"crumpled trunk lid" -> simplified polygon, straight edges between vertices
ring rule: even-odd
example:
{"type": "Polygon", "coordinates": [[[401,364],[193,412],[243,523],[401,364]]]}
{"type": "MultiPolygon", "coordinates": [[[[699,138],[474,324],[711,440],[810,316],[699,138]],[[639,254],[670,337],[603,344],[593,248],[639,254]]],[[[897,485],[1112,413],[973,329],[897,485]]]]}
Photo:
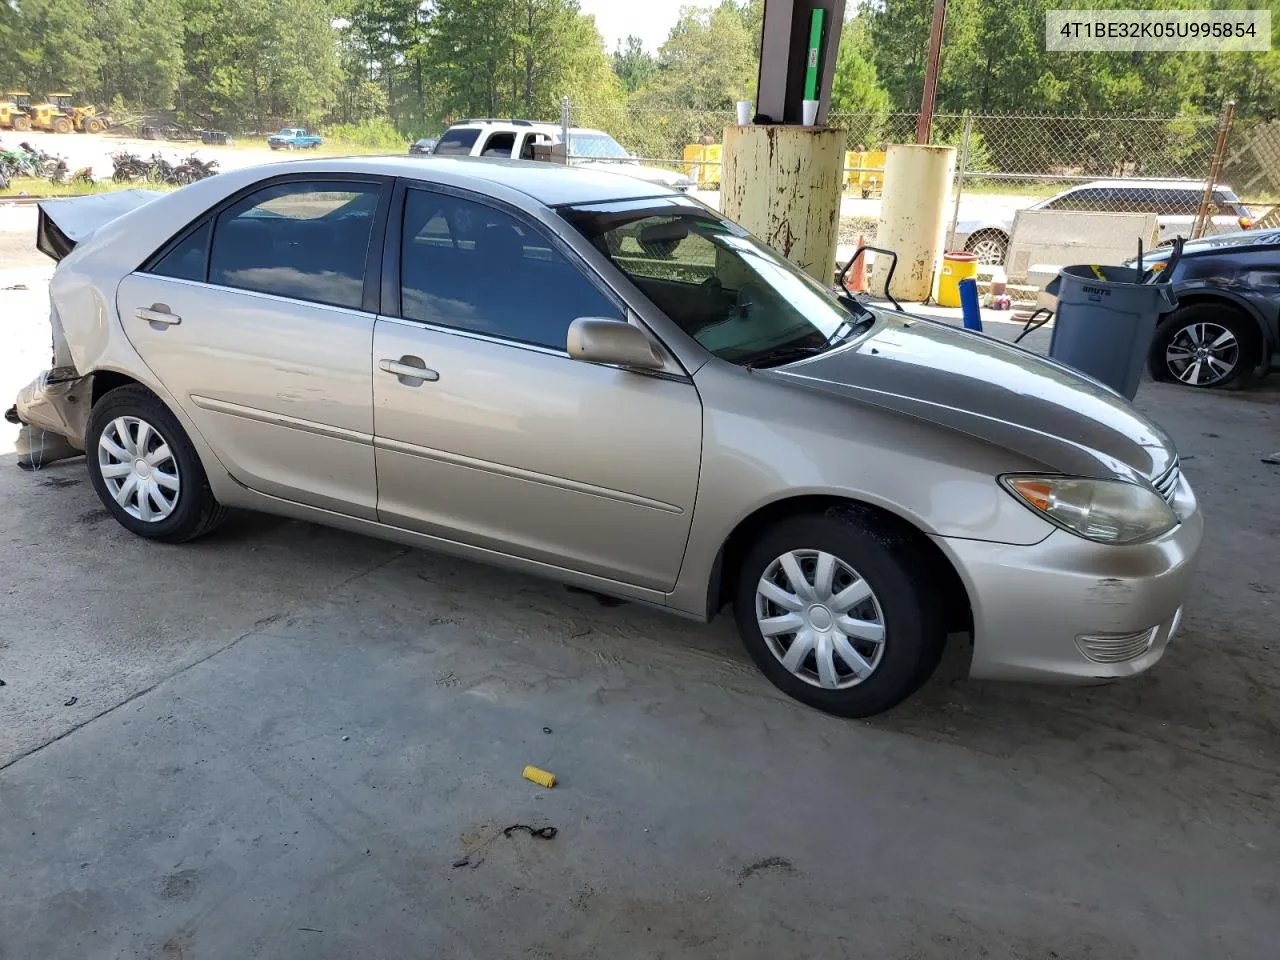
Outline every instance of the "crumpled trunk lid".
{"type": "Polygon", "coordinates": [[[109,193],[39,202],[36,247],[55,261],[60,261],[100,227],[126,213],[162,195],[159,191],[134,189],[109,193]]]}

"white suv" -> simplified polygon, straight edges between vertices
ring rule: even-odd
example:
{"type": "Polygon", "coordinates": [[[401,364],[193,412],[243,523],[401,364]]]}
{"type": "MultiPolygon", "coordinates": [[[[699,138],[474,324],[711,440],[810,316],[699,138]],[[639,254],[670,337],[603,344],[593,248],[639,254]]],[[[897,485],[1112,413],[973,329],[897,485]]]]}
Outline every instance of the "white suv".
{"type": "MultiPolygon", "coordinates": [[[[562,128],[556,124],[514,119],[466,119],[452,125],[436,143],[432,155],[489,157],[534,160],[534,146],[540,144],[558,144],[562,142],[562,128]]],[[[694,181],[681,173],[642,164],[632,156],[609,134],[598,130],[574,127],[569,130],[571,164],[578,167],[600,169],[629,176],[685,192],[695,188],[694,181]]]]}

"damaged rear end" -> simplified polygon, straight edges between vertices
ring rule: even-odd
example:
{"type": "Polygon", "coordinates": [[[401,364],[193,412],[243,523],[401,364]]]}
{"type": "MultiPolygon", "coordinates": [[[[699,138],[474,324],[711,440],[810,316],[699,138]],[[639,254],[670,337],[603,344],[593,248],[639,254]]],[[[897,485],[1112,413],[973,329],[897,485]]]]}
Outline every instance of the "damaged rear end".
{"type": "MultiPolygon", "coordinates": [[[[13,406],[6,411],[5,419],[22,427],[16,445],[20,466],[29,469],[84,453],[84,437],[92,403],[92,374],[82,375],[75,365],[56,305],[51,302],[52,366],[20,391],[13,406]]],[[[38,206],[36,248],[60,263],[102,227],[161,195],[157,191],[129,190],[114,193],[40,202],[38,206]]]]}
{"type": "Polygon", "coordinates": [[[21,426],[15,448],[19,458],[19,466],[28,469],[38,469],[45,464],[81,455],[84,451],[84,437],[91,408],[93,374],[82,377],[74,367],[64,366],[46,370],[19,392],[14,405],[6,413],[6,419],[21,426]]]}

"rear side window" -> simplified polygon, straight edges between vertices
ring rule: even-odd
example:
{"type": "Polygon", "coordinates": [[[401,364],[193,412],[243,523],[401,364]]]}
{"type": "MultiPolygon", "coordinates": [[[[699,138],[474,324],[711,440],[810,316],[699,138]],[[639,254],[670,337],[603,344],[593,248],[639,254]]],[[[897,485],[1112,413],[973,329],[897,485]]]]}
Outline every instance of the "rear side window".
{"type": "Polygon", "coordinates": [[[577,317],[622,318],[621,310],[550,244],[546,237],[526,223],[498,209],[466,199],[414,189],[407,193],[403,224],[401,313],[404,318],[466,330],[563,351],[567,348],[567,327],[577,317]]]}
{"type": "Polygon", "coordinates": [[[203,282],[205,278],[211,222],[207,221],[174,246],[147,271],[152,274],[169,278],[203,282]]]}
{"type": "Polygon", "coordinates": [[[543,134],[530,133],[525,135],[520,155],[520,159],[527,160],[535,160],[534,146],[540,143],[551,143],[551,138],[543,134]]]}
{"type": "Polygon", "coordinates": [[[381,189],[377,184],[335,182],[290,182],[269,186],[248,196],[224,210],[215,221],[209,267],[209,283],[355,309],[361,308],[370,238],[381,189]]]}
{"type": "Polygon", "coordinates": [[[515,139],[515,133],[495,133],[489,136],[481,155],[487,157],[493,157],[510,158],[514,149],[515,139]]]}
{"type": "Polygon", "coordinates": [[[437,143],[433,152],[436,155],[469,155],[479,136],[479,130],[475,129],[460,128],[447,131],[437,143]]]}
{"type": "Polygon", "coordinates": [[[1198,191],[1174,189],[1166,189],[1158,192],[1159,202],[1154,212],[1168,216],[1193,216],[1197,214],[1202,194],[1198,191]]]}

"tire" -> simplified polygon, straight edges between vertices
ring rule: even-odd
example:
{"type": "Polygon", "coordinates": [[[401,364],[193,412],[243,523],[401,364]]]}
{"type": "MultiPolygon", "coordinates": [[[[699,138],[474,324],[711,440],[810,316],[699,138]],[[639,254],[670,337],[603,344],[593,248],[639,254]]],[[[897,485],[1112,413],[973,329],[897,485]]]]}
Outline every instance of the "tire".
{"type": "Polygon", "coordinates": [[[14,116],[12,122],[12,126],[15,131],[21,132],[30,130],[31,126],[30,117],[24,116],[14,116]]]}
{"type": "Polygon", "coordinates": [[[100,119],[92,118],[86,122],[86,132],[93,134],[101,133],[105,128],[105,124],[100,119]]]}
{"type": "Polygon", "coordinates": [[[159,398],[141,386],[129,385],[109,391],[93,406],[86,434],[86,456],[91,482],[103,504],[121,525],[139,536],[167,543],[183,543],[208,533],[222,521],[226,511],[215,499],[195,449],[178,421],[159,398]],[[150,454],[144,477],[168,477],[177,488],[163,481],[155,484],[161,499],[168,497],[172,508],[165,514],[160,500],[137,492],[137,471],[121,476],[105,476],[104,469],[127,467],[130,456],[137,454],[137,441],[144,437],[140,424],[150,429],[144,444],[150,454]],[[132,493],[117,499],[116,492],[123,490],[133,480],[132,493]],[[160,454],[163,445],[168,447],[168,457],[160,454]]]}
{"type": "Polygon", "coordinates": [[[1178,308],[1164,318],[1157,329],[1148,357],[1148,369],[1153,379],[1203,389],[1221,388],[1250,382],[1263,359],[1263,344],[1260,332],[1251,318],[1227,303],[1203,302],[1178,308]],[[1202,349],[1208,352],[1202,357],[1197,355],[1202,349]]]}
{"type": "Polygon", "coordinates": [[[980,263],[990,265],[1003,265],[1006,261],[1008,250],[1008,237],[999,230],[985,229],[976,232],[967,239],[964,250],[978,255],[980,263]]]}
{"type": "Polygon", "coordinates": [[[739,570],[734,602],[738,631],[751,657],[774,685],[795,699],[823,711],[843,717],[868,717],[888,710],[915,692],[935,670],[946,638],[945,614],[931,571],[935,563],[913,536],[865,509],[852,505],[789,518],[768,529],[749,550],[739,570]],[[838,598],[841,590],[869,590],[871,595],[847,607],[847,615],[859,623],[859,635],[839,633],[839,602],[816,611],[813,601],[827,598],[814,590],[816,568],[824,555],[834,558],[833,592],[838,598]],[[800,631],[777,630],[772,638],[765,638],[760,619],[780,621],[807,589],[803,605],[794,615],[800,631]],[[795,671],[782,661],[806,631],[816,647],[804,655],[795,671]],[[786,555],[798,559],[805,584],[796,588],[780,562],[786,555]],[[766,581],[792,597],[783,605],[765,597],[759,590],[766,581]],[[840,639],[863,659],[860,667],[840,657],[840,639]],[[817,651],[834,648],[837,652],[829,661],[825,685],[817,651]],[[829,624],[836,632],[815,633],[829,624]],[[880,642],[873,640],[878,626],[880,642]]]}
{"type": "Polygon", "coordinates": [[[72,132],[72,125],[70,120],[66,117],[58,117],[53,120],[52,127],[53,132],[65,134],[72,132]]]}

